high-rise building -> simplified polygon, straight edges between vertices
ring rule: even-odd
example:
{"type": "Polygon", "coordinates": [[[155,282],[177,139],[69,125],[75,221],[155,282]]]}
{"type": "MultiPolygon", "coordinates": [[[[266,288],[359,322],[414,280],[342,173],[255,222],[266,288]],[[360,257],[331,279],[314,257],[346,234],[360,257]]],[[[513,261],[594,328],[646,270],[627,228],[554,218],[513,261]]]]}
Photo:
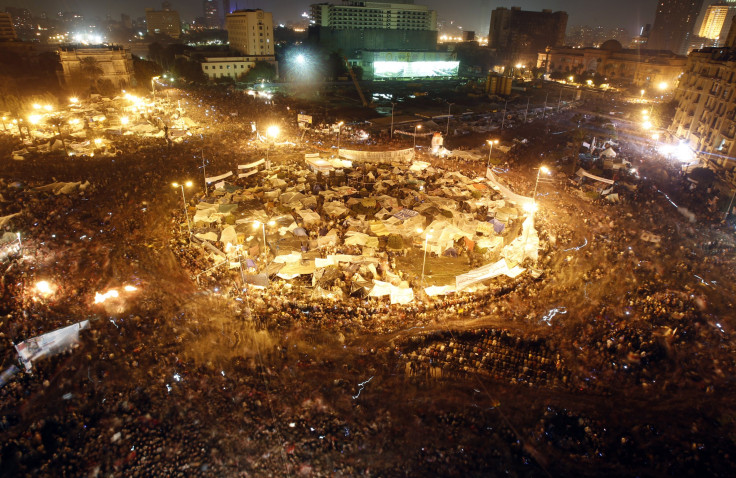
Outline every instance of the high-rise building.
{"type": "Polygon", "coordinates": [[[13,21],[11,15],[5,12],[0,12],[0,41],[11,41],[17,39],[16,33],[13,25],[13,21]]]}
{"type": "Polygon", "coordinates": [[[651,33],[648,40],[647,49],[669,50],[679,54],[686,54],[693,34],[694,26],[704,0],[659,0],[651,33]]]}
{"type": "Polygon", "coordinates": [[[247,56],[274,56],[273,23],[272,13],[258,9],[256,10],[238,10],[225,16],[226,20],[225,27],[228,33],[228,39],[231,50],[247,56]]]}
{"type": "Polygon", "coordinates": [[[203,6],[204,8],[204,23],[207,28],[221,28],[221,17],[218,2],[218,0],[204,0],[203,6]]]}
{"type": "Polygon", "coordinates": [[[225,16],[226,15],[232,12],[231,4],[230,0],[222,0],[222,6],[223,6],[222,10],[225,16]]]}
{"type": "Polygon", "coordinates": [[[729,5],[725,3],[716,3],[707,7],[699,31],[698,36],[709,39],[714,40],[718,39],[729,11],[729,5]]]}
{"type": "Polygon", "coordinates": [[[149,35],[158,34],[163,34],[173,38],[179,38],[181,31],[181,24],[178,12],[170,9],[170,4],[164,2],[161,10],[146,9],[146,20],[147,32],[149,35]]]}
{"type": "Polygon", "coordinates": [[[377,50],[427,51],[436,49],[437,39],[437,13],[425,5],[414,5],[414,0],[391,0],[387,2],[363,1],[354,1],[350,0],[338,5],[323,3],[311,5],[309,36],[310,41],[316,42],[332,50],[341,50],[348,56],[352,56],[359,50],[377,50]]]}
{"type": "Polygon", "coordinates": [[[506,8],[500,7],[492,11],[490,25],[488,47],[497,51],[499,58],[512,64],[519,63],[530,65],[536,64],[538,53],[543,51],[548,47],[563,46],[568,17],[567,12],[546,10],[540,11],[524,11],[519,7],[506,8]]]}

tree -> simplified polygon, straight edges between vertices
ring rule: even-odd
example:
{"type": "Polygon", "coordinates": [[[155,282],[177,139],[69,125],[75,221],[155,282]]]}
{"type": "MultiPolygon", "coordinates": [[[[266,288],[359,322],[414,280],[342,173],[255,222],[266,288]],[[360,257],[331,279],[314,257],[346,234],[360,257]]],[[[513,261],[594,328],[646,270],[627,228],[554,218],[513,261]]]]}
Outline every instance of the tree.
{"type": "Polygon", "coordinates": [[[163,70],[156,62],[143,60],[137,57],[133,57],[133,66],[135,78],[138,85],[150,85],[151,79],[155,76],[161,75],[163,70]]]}
{"type": "Polygon", "coordinates": [[[80,71],[84,77],[88,80],[91,90],[96,90],[100,78],[103,76],[104,72],[95,58],[91,57],[83,57],[80,62],[80,71]]]}
{"type": "Polygon", "coordinates": [[[276,78],[276,73],[275,67],[270,63],[265,61],[257,61],[251,69],[243,76],[243,80],[247,82],[257,82],[261,80],[272,81],[276,78]]]}

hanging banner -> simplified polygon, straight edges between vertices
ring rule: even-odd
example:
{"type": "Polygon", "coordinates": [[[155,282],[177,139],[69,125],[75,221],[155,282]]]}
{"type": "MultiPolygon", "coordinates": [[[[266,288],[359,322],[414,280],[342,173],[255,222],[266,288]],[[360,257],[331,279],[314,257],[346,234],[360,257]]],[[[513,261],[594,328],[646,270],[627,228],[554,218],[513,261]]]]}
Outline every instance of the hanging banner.
{"type": "Polygon", "coordinates": [[[395,161],[400,161],[407,162],[411,161],[414,157],[415,152],[413,148],[409,148],[405,149],[392,151],[361,151],[344,149],[340,149],[339,154],[343,158],[355,161],[359,161],[383,163],[387,163],[395,161]]]}
{"type": "Polygon", "coordinates": [[[15,345],[15,347],[20,359],[28,372],[32,369],[32,362],[44,357],[61,353],[67,350],[77,343],[79,338],[79,331],[83,329],[89,328],[89,319],[27,340],[15,345]]]}
{"type": "Polygon", "coordinates": [[[266,164],[264,159],[260,159],[260,160],[248,164],[242,165],[238,165],[238,169],[247,169],[254,168],[262,164],[266,164]]]}
{"type": "Polygon", "coordinates": [[[256,169],[254,169],[248,172],[238,174],[238,178],[242,178],[250,176],[258,173],[259,171],[256,169]]]}
{"type": "Polygon", "coordinates": [[[578,176],[585,177],[608,184],[614,184],[614,180],[604,178],[588,173],[585,169],[581,168],[576,172],[577,177],[578,176]]]}
{"type": "Polygon", "coordinates": [[[312,116],[310,115],[298,114],[298,122],[301,123],[305,123],[312,124],[312,116]]]}
{"type": "Polygon", "coordinates": [[[222,180],[229,177],[233,175],[232,171],[229,171],[229,172],[222,174],[218,176],[210,177],[205,178],[207,184],[214,182],[222,180]]]}
{"type": "Polygon", "coordinates": [[[486,175],[488,182],[504,196],[504,198],[521,206],[533,203],[533,198],[522,196],[513,192],[507,187],[500,182],[490,168],[487,168],[486,175]]]}

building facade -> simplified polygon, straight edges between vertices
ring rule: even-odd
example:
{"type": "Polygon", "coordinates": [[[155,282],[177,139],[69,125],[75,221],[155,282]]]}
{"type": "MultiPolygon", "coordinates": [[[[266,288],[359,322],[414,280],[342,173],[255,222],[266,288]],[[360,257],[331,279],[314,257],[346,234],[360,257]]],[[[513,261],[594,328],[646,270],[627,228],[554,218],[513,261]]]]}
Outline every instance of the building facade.
{"type": "Polygon", "coordinates": [[[69,88],[76,87],[82,81],[95,81],[100,82],[109,81],[115,89],[121,90],[135,85],[132,56],[128,48],[117,46],[101,46],[97,47],[81,46],[65,46],[58,49],[62,71],[60,77],[62,86],[69,88]],[[90,74],[90,69],[96,69],[94,73],[90,74]]]}
{"type": "Polygon", "coordinates": [[[422,51],[436,50],[437,41],[437,12],[424,5],[415,5],[413,0],[393,0],[385,3],[368,1],[347,1],[340,5],[325,3],[311,5],[311,25],[309,29],[309,40],[332,50],[341,50],[347,56],[354,57],[359,50],[387,51],[391,50],[422,51]]]}
{"type": "Polygon", "coordinates": [[[458,76],[459,63],[454,52],[440,51],[383,51],[361,50],[357,58],[351,58],[349,62],[352,66],[360,66],[363,70],[363,78],[367,80],[393,80],[418,78],[429,79],[452,78],[458,76]]]}
{"type": "Polygon", "coordinates": [[[269,57],[273,58],[274,54],[273,20],[272,13],[259,10],[237,10],[234,12],[226,15],[225,27],[228,33],[230,49],[244,56],[256,56],[269,57]]]}
{"type": "Polygon", "coordinates": [[[681,55],[686,54],[692,38],[696,20],[699,15],[703,0],[659,0],[652,29],[647,44],[647,48],[653,50],[668,50],[681,55]]]}
{"type": "Polygon", "coordinates": [[[505,8],[501,7],[493,10],[491,17],[488,43],[488,47],[495,50],[500,59],[510,64],[517,64],[534,65],[537,61],[538,53],[549,47],[556,47],[563,46],[568,17],[567,13],[562,11],[554,12],[550,10],[536,11],[523,11],[520,7],[505,8]]]}
{"type": "Polygon", "coordinates": [[[544,69],[549,73],[556,72],[567,74],[580,74],[588,72],[595,72],[607,78],[610,83],[626,86],[634,85],[638,87],[649,88],[654,88],[665,82],[668,86],[674,86],[685,68],[687,58],[668,51],[659,51],[632,49],[624,49],[619,42],[610,39],[598,48],[574,48],[568,47],[550,48],[538,55],[537,67],[544,69]]]}
{"type": "Polygon", "coordinates": [[[715,40],[719,39],[727,16],[728,15],[729,5],[725,3],[716,3],[718,4],[709,5],[706,10],[698,34],[699,37],[715,40]]]}
{"type": "Polygon", "coordinates": [[[180,37],[181,33],[181,23],[178,11],[167,9],[160,10],[146,9],[146,19],[147,33],[150,35],[163,34],[176,39],[180,37]]]}
{"type": "Polygon", "coordinates": [[[12,41],[18,39],[14,27],[12,18],[10,14],[5,12],[0,12],[0,41],[12,41]]]}
{"type": "Polygon", "coordinates": [[[230,78],[235,81],[239,80],[253,68],[258,61],[263,61],[262,57],[240,57],[224,56],[222,57],[205,57],[201,63],[202,70],[209,80],[214,80],[224,78],[230,78]]]}

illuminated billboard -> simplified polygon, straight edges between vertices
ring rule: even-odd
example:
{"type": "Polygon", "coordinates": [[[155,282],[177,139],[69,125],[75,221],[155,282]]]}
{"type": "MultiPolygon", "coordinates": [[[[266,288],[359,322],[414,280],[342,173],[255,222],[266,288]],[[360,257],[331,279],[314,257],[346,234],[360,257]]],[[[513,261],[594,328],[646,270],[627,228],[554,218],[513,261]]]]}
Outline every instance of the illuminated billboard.
{"type": "Polygon", "coordinates": [[[459,67],[459,61],[373,61],[374,78],[394,79],[399,78],[417,78],[440,77],[452,77],[457,76],[459,67]]]}

